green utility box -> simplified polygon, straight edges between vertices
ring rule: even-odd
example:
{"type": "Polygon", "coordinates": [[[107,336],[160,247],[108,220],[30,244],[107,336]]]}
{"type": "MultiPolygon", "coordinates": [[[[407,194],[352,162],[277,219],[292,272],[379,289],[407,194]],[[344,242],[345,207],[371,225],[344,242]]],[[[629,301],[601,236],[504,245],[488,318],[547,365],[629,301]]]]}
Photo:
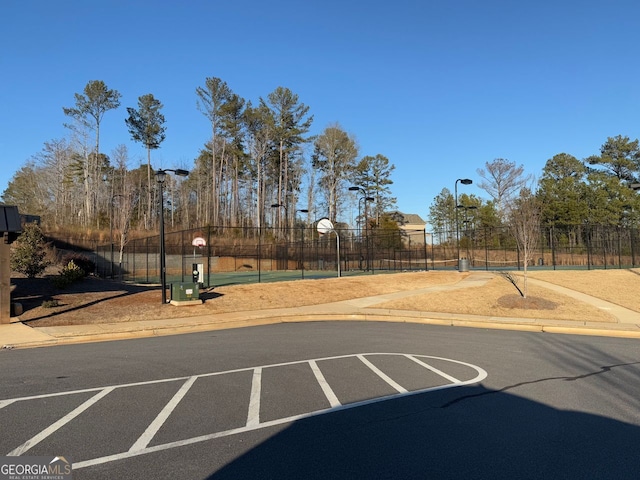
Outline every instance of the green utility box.
{"type": "Polygon", "coordinates": [[[197,283],[189,282],[183,283],[171,283],[171,300],[180,302],[184,301],[199,300],[199,286],[197,283]]]}

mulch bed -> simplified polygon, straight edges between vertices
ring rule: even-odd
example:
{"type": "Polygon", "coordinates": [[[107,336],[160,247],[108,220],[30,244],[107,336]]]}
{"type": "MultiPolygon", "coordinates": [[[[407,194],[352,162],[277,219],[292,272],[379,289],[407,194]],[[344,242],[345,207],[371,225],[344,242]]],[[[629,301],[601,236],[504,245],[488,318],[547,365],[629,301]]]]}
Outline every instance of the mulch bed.
{"type": "Polygon", "coordinates": [[[518,294],[504,295],[498,299],[498,305],[504,308],[517,309],[555,310],[558,306],[556,303],[540,297],[533,297],[529,296],[525,298],[518,294]]]}

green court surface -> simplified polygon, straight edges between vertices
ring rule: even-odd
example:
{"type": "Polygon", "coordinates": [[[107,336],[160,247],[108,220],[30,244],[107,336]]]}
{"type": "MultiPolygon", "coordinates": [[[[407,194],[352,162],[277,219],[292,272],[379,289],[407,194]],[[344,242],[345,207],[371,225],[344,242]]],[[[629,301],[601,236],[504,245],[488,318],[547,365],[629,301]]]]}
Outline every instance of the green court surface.
{"type": "MultiPolygon", "coordinates": [[[[337,271],[323,271],[319,270],[305,271],[304,276],[300,270],[289,270],[287,271],[269,271],[257,272],[253,271],[247,272],[224,272],[218,273],[212,272],[207,279],[206,273],[204,276],[204,285],[214,286],[236,285],[241,284],[264,283],[286,281],[333,278],[337,277],[337,271]]],[[[370,271],[355,270],[351,271],[340,272],[342,277],[369,275],[374,274],[370,271]]],[[[181,281],[177,277],[174,281],[181,281]]],[[[384,272],[375,272],[379,274],[384,272]]]]}
{"type": "MultiPolygon", "coordinates": [[[[286,281],[336,278],[338,272],[329,270],[316,270],[304,271],[304,276],[300,270],[290,270],[286,271],[265,271],[259,272],[253,271],[231,272],[212,272],[204,275],[203,287],[209,287],[261,283],[268,283],[286,281]]],[[[341,277],[348,277],[370,275],[376,275],[394,273],[393,271],[379,270],[372,271],[358,270],[341,271],[341,277]]],[[[173,283],[188,283],[193,281],[188,276],[172,275],[167,274],[166,282],[168,286],[173,283]]],[[[128,279],[135,283],[147,283],[160,284],[158,276],[141,279],[128,279]]]]}

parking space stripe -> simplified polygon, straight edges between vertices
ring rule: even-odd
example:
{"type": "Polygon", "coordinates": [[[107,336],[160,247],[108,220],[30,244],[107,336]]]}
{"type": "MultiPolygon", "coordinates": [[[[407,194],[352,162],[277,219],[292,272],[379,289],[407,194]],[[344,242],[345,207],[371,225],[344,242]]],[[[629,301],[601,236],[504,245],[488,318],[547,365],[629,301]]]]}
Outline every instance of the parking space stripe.
{"type": "Polygon", "coordinates": [[[406,393],[409,391],[397,383],[374,365],[369,361],[362,355],[357,355],[358,358],[377,375],[393,388],[400,393],[406,393]]]}
{"type": "Polygon", "coordinates": [[[77,469],[188,445],[292,422],[306,418],[333,412],[360,407],[409,395],[414,395],[477,383],[487,377],[487,372],[478,366],[452,359],[416,354],[377,352],[350,354],[286,362],[255,367],[248,367],[175,378],[161,379],[109,386],[29,396],[0,400],[0,408],[24,401],[62,396],[68,396],[86,393],[97,393],[77,408],[8,454],[14,456],[23,454],[65,425],[115,389],[173,382],[183,382],[177,392],[128,451],[124,450],[120,453],[105,456],[74,463],[73,468],[77,469]],[[174,411],[179,412],[179,405],[183,398],[187,399],[194,384],[197,379],[233,374],[241,372],[253,372],[250,390],[249,403],[245,425],[192,438],[150,446],[152,442],[174,411]],[[261,422],[260,417],[262,386],[262,371],[267,368],[285,367],[308,363],[330,406],[313,411],[261,422]],[[324,367],[327,361],[346,359],[356,357],[368,368],[397,392],[387,395],[346,404],[342,404],[320,368],[319,363],[324,367]],[[409,391],[377,367],[371,361],[382,360],[382,357],[405,357],[445,379],[450,383],[409,391]],[[430,360],[469,367],[469,379],[460,380],[428,364],[430,360]]]}
{"type": "Polygon", "coordinates": [[[253,427],[260,424],[260,415],[259,417],[260,409],[261,385],[262,371],[262,367],[254,368],[248,413],[246,427],[253,427]]]}
{"type": "Polygon", "coordinates": [[[325,378],[318,366],[316,360],[310,360],[309,364],[320,386],[324,393],[332,408],[337,407],[342,405],[328,383],[325,378]]]}
{"type": "MultiPolygon", "coordinates": [[[[343,405],[333,408],[328,408],[311,412],[273,420],[237,428],[213,433],[153,446],[134,452],[126,452],[73,463],[73,469],[75,470],[133,457],[150,453],[154,453],[204,442],[211,440],[293,422],[333,412],[349,410],[386,401],[407,395],[411,396],[454,388],[460,385],[454,384],[447,384],[402,394],[398,393],[382,397],[374,398],[343,405]]],[[[474,383],[486,377],[486,372],[478,367],[474,367],[479,375],[473,379],[462,383],[461,385],[474,383]]],[[[455,362],[466,365],[472,366],[461,362],[455,362]]]]}
{"type": "Polygon", "coordinates": [[[436,368],[420,360],[411,355],[405,355],[406,358],[408,358],[424,367],[455,384],[463,383],[456,378],[447,374],[436,368]]]}
{"type": "Polygon", "coordinates": [[[104,397],[109,393],[115,389],[115,387],[110,387],[104,389],[97,394],[63,417],[12,451],[7,454],[7,456],[19,456],[23,454],[34,446],[41,442],[60,428],[68,423],[104,397]]]}
{"type": "Polygon", "coordinates": [[[169,402],[165,406],[163,409],[129,450],[130,451],[136,451],[146,448],[155,435],[165,422],[194,383],[198,377],[196,376],[192,376],[187,380],[169,402]]]}
{"type": "Polygon", "coordinates": [[[15,400],[11,399],[13,400],[0,401],[0,409],[1,409],[15,402],[15,400]]]}

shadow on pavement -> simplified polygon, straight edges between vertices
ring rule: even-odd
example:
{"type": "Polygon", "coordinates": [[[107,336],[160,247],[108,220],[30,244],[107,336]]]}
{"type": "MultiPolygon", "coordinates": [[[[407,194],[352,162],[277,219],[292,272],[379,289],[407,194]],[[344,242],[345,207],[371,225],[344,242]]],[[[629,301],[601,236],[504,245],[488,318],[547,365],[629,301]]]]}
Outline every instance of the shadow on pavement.
{"type": "MultiPolygon", "coordinates": [[[[575,479],[594,478],[636,478],[640,469],[640,428],[635,425],[586,413],[559,410],[512,394],[489,390],[481,386],[455,389],[398,399],[351,410],[346,410],[302,420],[272,435],[238,458],[225,460],[226,465],[207,478],[214,479],[261,478],[287,479],[434,478],[494,479],[549,478],[575,479]]],[[[207,449],[215,457],[226,452],[221,446],[232,441],[231,437],[210,442],[207,449]]],[[[266,434],[257,430],[256,437],[266,434]]]]}

